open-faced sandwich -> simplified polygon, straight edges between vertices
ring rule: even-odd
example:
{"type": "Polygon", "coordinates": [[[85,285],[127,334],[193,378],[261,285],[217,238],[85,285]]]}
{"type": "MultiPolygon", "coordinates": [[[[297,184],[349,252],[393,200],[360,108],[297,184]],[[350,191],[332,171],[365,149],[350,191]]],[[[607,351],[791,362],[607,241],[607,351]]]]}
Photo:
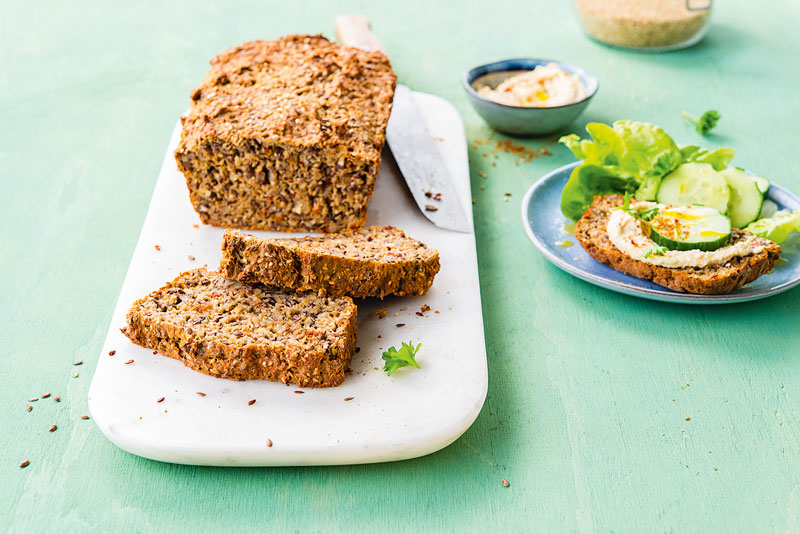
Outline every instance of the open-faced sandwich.
{"type": "Polygon", "coordinates": [[[577,222],[575,236],[587,252],[595,259],[629,275],[648,280],[676,291],[701,294],[721,294],[733,291],[773,270],[781,251],[780,245],[793,231],[800,231],[800,212],[777,211],[777,205],[766,198],[770,185],[769,181],[728,165],[735,154],[734,149],[722,148],[712,151],[693,146],[679,148],[663,130],[650,124],[619,120],[612,126],[596,123],[586,125],[592,141],[572,135],[560,139],[584,162],[574,169],[562,193],[561,208],[564,215],[577,222]]]}

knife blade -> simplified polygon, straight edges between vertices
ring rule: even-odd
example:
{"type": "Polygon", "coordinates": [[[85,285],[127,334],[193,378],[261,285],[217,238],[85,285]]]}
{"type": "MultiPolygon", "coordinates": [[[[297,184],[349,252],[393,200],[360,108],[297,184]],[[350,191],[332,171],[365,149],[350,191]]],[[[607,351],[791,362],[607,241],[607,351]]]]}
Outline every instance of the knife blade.
{"type": "MultiPolygon", "coordinates": [[[[459,195],[455,188],[451,177],[414,101],[412,92],[407,86],[397,85],[395,92],[392,111],[386,130],[386,140],[410,192],[422,214],[436,226],[449,230],[472,233],[472,226],[464,212],[459,195]]],[[[387,54],[381,44],[371,31],[368,19],[358,15],[343,15],[334,19],[337,36],[342,44],[370,51],[378,51],[387,54]]]]}

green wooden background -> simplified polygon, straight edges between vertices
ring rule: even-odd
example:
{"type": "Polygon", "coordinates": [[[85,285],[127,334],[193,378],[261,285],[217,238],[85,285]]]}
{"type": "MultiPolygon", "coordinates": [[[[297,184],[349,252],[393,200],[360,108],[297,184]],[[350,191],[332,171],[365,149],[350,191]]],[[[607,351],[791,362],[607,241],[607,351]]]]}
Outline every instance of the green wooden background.
{"type": "Polygon", "coordinates": [[[698,113],[713,107],[724,115],[717,134],[702,142],[709,146],[734,145],[737,162],[799,192],[797,118],[800,114],[800,3],[719,1],[708,38],[691,50],[655,55],[616,51],[585,39],[567,0],[504,2],[268,2],[106,2],[79,0],[68,2],[0,2],[0,178],[2,185],[0,276],[0,405],[0,529],[20,532],[375,531],[800,532],[800,289],[751,304],[705,307],[661,304],[618,295],[575,279],[548,264],[527,240],[520,223],[519,204],[526,189],[542,174],[573,159],[563,147],[552,146],[553,155],[522,162],[506,152],[492,158],[490,131],[470,109],[458,81],[462,70],[476,63],[514,56],[552,57],[580,64],[598,75],[601,90],[572,132],[581,132],[584,121],[629,118],[662,124],[682,144],[702,141],[680,119],[681,108],[698,113]],[[82,413],[87,413],[87,389],[146,210],[172,126],[215,53],[243,41],[300,32],[332,33],[332,19],[341,11],[366,14],[389,51],[401,82],[448,99],[462,112],[470,142],[472,180],[490,380],[487,402],[473,427],[452,446],[428,457],[391,464],[343,467],[239,469],[176,466],[140,459],[115,448],[82,413]],[[27,399],[49,391],[63,400],[44,399],[26,413],[27,399]],[[76,359],[84,360],[77,378],[70,377],[76,359]]]}

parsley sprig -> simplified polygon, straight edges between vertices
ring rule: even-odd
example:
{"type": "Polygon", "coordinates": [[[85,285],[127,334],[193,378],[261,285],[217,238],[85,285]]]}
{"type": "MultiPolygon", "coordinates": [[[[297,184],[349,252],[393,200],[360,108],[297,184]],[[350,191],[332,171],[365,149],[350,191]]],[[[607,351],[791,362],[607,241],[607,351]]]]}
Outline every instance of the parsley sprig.
{"type": "Polygon", "coordinates": [[[682,117],[688,122],[694,125],[697,132],[704,136],[708,134],[712,129],[716,127],[717,123],[721,118],[721,116],[719,112],[715,110],[709,110],[702,114],[700,118],[696,118],[685,111],[681,112],[682,117]]]}
{"type": "Polygon", "coordinates": [[[626,191],[623,205],[620,209],[635,218],[647,222],[653,220],[659,213],[659,207],[647,208],[633,208],[630,204],[632,196],[626,191]]]}
{"type": "Polygon", "coordinates": [[[414,347],[411,340],[409,343],[402,342],[400,350],[398,350],[392,345],[389,350],[383,353],[382,357],[385,362],[383,370],[390,376],[398,369],[405,367],[413,367],[420,369],[419,364],[415,361],[415,356],[421,347],[421,343],[414,347]]]}
{"type": "Polygon", "coordinates": [[[659,245],[655,245],[655,246],[646,251],[643,257],[646,259],[654,255],[659,256],[664,255],[668,250],[667,248],[659,245]]]}

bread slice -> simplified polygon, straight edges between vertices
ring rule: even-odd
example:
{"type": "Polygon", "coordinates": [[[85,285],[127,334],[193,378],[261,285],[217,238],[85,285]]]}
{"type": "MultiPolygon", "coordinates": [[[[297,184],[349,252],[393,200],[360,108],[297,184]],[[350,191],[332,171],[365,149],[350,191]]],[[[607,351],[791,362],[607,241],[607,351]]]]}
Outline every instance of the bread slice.
{"type": "Polygon", "coordinates": [[[181,274],[173,281],[134,303],[127,315],[128,325],[121,331],[137,344],[183,362],[189,368],[212,376],[237,380],[263,379],[296,384],[301,387],[327,387],[341,384],[355,349],[357,333],[357,309],[350,297],[328,298],[312,293],[299,294],[276,292],[226,279],[221,274],[201,268],[181,274]]]}
{"type": "Polygon", "coordinates": [[[440,266],[438,252],[422,243],[406,236],[403,231],[390,226],[384,227],[372,226],[353,233],[330,234],[319,237],[263,239],[226,229],[223,239],[220,272],[229,278],[245,282],[257,282],[271,287],[286,288],[303,291],[310,290],[333,296],[347,295],[355,298],[420,295],[427,293],[440,266]]]}
{"type": "MultiPolygon", "coordinates": [[[[701,294],[723,294],[731,292],[767,273],[772,271],[781,251],[781,247],[771,241],[755,237],[755,243],[766,247],[760,253],[734,258],[722,264],[699,268],[688,267],[682,268],[671,268],[653,265],[633,258],[619,251],[610,240],[607,231],[607,223],[612,209],[621,206],[625,200],[619,195],[595,196],[593,202],[576,225],[575,236],[588,254],[598,261],[626,274],[650,281],[678,292],[701,294]]],[[[732,244],[751,234],[735,228],[732,237],[732,244]]]]}

